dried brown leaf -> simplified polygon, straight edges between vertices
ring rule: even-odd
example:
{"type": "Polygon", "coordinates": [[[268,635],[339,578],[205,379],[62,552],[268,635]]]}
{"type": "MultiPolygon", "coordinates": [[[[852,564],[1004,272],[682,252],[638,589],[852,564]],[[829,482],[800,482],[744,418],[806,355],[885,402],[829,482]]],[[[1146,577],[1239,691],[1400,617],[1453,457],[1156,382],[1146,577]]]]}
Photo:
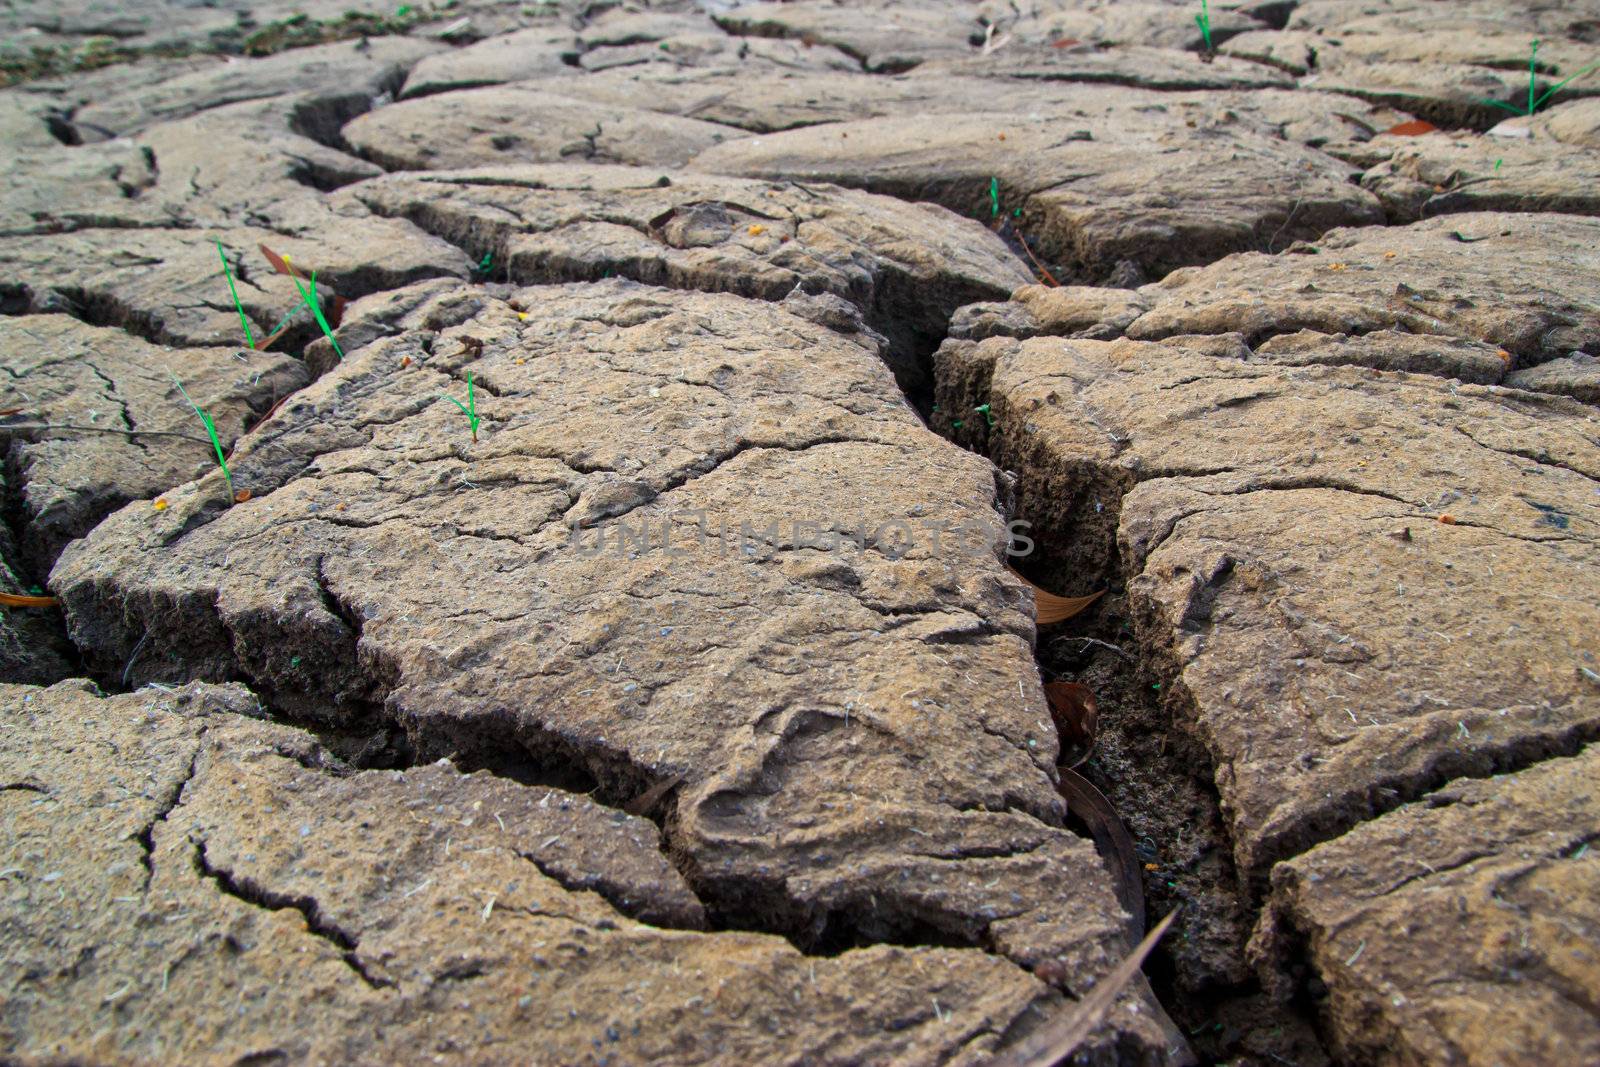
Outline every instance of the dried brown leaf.
{"type": "Polygon", "coordinates": [[[32,608],[45,608],[56,607],[58,603],[57,598],[50,596],[38,596],[4,593],[0,593],[0,606],[32,608]]]}
{"type": "Polygon", "coordinates": [[[1424,120],[1414,119],[1409,121],[1400,123],[1383,131],[1388,134],[1402,136],[1417,136],[1438,131],[1438,127],[1424,120]]]}
{"type": "Polygon", "coordinates": [[[1086,596],[1072,598],[1059,596],[1049,593],[1033,583],[1014,570],[1010,572],[1034,591],[1036,607],[1036,620],[1039,625],[1048,625],[1068,620],[1081,613],[1105,594],[1105,589],[1086,596]]]}
{"type": "Polygon", "coordinates": [[[1067,803],[1068,811],[1086,825],[1098,851],[1112,874],[1117,897],[1128,917],[1129,943],[1137,939],[1144,927],[1143,881],[1135,845],[1119,814],[1107,798],[1090,782],[1071,768],[1058,765],[1057,790],[1067,803]]]}
{"type": "Polygon", "coordinates": [[[1098,720],[1098,706],[1093,692],[1088,686],[1074,682],[1056,681],[1044,685],[1044,690],[1058,733],[1063,740],[1084,748],[1093,748],[1098,720]]]}
{"type": "Polygon", "coordinates": [[[307,280],[305,275],[297,268],[288,263],[284,258],[273,251],[263,244],[258,244],[259,249],[272,267],[276,273],[288,275],[303,280],[307,280]]]}
{"type": "Polygon", "coordinates": [[[623,809],[627,814],[644,817],[657,806],[671,790],[680,785],[684,779],[681,775],[673,775],[653,785],[643,793],[624,804],[623,809]]]}

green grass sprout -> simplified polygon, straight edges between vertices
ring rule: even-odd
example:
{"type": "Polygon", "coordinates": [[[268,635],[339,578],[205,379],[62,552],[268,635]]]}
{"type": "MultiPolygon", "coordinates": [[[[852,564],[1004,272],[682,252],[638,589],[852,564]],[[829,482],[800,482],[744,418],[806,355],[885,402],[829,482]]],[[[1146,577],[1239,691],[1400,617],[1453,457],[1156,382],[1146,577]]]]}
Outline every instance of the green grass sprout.
{"type": "MultiPolygon", "coordinates": [[[[289,274],[304,303],[312,312],[318,324],[334,349],[339,360],[343,359],[342,349],[334,336],[333,332],[326,319],[319,304],[315,299],[316,271],[312,272],[309,281],[309,291],[301,285],[295,272],[291,269],[289,274]]],[[[291,264],[290,255],[285,254],[283,258],[286,264],[291,264]]]]}
{"type": "Polygon", "coordinates": [[[236,496],[230,469],[227,464],[224,450],[216,431],[215,425],[211,416],[197,405],[187,393],[178,377],[173,373],[172,378],[184,400],[189,403],[202,422],[214,451],[228,488],[229,502],[233,502],[236,496]]]}
{"type": "Polygon", "coordinates": [[[255,345],[249,322],[238,296],[227,258],[219,239],[215,242],[221,259],[224,273],[228,283],[231,295],[241,322],[248,346],[254,350],[255,345]]]}
{"type": "Polygon", "coordinates": [[[1205,49],[1208,53],[1215,51],[1212,41],[1210,20],[1207,0],[1201,0],[1201,13],[1193,17],[1198,26],[1204,39],[1205,49]]]}
{"type": "Polygon", "coordinates": [[[492,270],[493,260],[492,252],[486,252],[476,267],[477,272],[487,275],[492,270]]]}
{"type": "Polygon", "coordinates": [[[1536,38],[1532,43],[1529,64],[1528,99],[1525,111],[1522,107],[1487,98],[1480,98],[1478,102],[1500,108],[1519,116],[1530,116],[1554,95],[1571,82],[1600,68],[1600,63],[1591,64],[1546,90],[1542,95],[1537,94],[1537,51],[1540,43],[1536,38]]]}
{"type": "Polygon", "coordinates": [[[1000,207],[999,186],[997,177],[992,177],[989,189],[989,196],[991,204],[991,217],[998,217],[1000,213],[1000,207]]]}
{"type": "Polygon", "coordinates": [[[475,395],[472,374],[469,370],[467,374],[468,399],[465,405],[455,398],[441,392],[440,396],[451,401],[468,417],[473,443],[477,442],[477,432],[481,421],[476,412],[475,403],[475,395]]]}

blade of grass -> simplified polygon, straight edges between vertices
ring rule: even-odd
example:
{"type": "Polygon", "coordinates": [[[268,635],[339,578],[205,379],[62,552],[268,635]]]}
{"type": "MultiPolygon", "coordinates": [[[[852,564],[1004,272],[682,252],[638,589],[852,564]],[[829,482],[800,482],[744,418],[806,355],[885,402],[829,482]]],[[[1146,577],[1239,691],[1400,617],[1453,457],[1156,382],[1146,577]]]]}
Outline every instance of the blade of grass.
{"type": "Polygon", "coordinates": [[[1535,91],[1537,74],[1536,65],[1537,51],[1540,43],[1536,38],[1532,43],[1530,55],[1529,72],[1528,105],[1526,114],[1531,115],[1535,107],[1535,91]]]}
{"type": "Polygon", "coordinates": [[[1477,102],[1499,108],[1520,116],[1531,116],[1554,95],[1571,82],[1600,68],[1600,63],[1593,64],[1580,70],[1548,89],[1541,95],[1537,95],[1537,51],[1540,43],[1537,39],[1532,42],[1530,53],[1528,91],[1527,103],[1525,108],[1486,98],[1479,98],[1477,102]]]}
{"type": "Polygon", "coordinates": [[[439,395],[455,404],[468,418],[473,442],[477,442],[477,432],[481,421],[475,411],[475,394],[472,374],[469,370],[467,374],[468,396],[468,403],[464,405],[454,397],[443,393],[439,395]]]}
{"type": "Polygon", "coordinates": [[[1207,0],[1201,0],[1202,13],[1193,17],[1202,33],[1206,50],[1209,52],[1214,51],[1210,29],[1209,13],[1207,0]]]}
{"type": "Polygon", "coordinates": [[[231,472],[227,464],[224,450],[216,431],[213,419],[192,400],[175,374],[173,380],[184,400],[188,402],[201,420],[214,451],[228,488],[230,504],[233,501],[235,494],[231,472]]]}
{"type": "MultiPolygon", "coordinates": [[[[317,272],[313,271],[310,277],[310,291],[301,285],[295,272],[291,268],[289,275],[306,306],[311,310],[318,324],[334,349],[338,358],[342,361],[343,353],[319,305],[314,298],[317,272]]],[[[285,264],[292,266],[292,262],[286,253],[283,257],[285,264]]]]}
{"type": "Polygon", "coordinates": [[[1553,95],[1572,81],[1600,68],[1600,62],[1584,68],[1560,82],[1548,90],[1541,96],[1533,107],[1536,109],[1544,104],[1553,95]]]}
{"type": "Polygon", "coordinates": [[[241,322],[248,346],[253,349],[255,345],[248,319],[242,307],[231,272],[226,255],[218,238],[215,243],[221,259],[225,276],[229,286],[230,292],[241,322]]]}

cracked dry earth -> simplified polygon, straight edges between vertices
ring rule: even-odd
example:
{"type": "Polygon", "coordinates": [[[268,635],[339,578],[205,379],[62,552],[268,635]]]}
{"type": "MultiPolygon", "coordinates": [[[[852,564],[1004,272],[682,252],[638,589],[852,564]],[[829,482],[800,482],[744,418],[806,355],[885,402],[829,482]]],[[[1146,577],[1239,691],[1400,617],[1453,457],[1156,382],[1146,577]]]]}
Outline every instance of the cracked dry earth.
{"type": "Polygon", "coordinates": [[[1166,938],[1073,1054],[1073,1064],[1530,1065],[1600,1063],[1600,427],[1600,78],[1578,78],[1526,117],[1530,42],[1540,91],[1600,60],[1600,3],[1259,0],[1212,5],[1210,54],[1186,2],[388,3],[53,3],[0,5],[0,442],[0,673],[0,1063],[979,1064],[1029,1048],[1114,970],[1149,923],[1178,911],[1166,938]],[[1092,745],[1053,718],[1045,682],[1088,685],[1100,711],[1092,745]],[[1021,573],[1058,595],[1107,594],[1077,618],[1043,626],[1021,573]],[[1011,520],[1027,521],[1031,553],[1009,556],[1011,520]]]}

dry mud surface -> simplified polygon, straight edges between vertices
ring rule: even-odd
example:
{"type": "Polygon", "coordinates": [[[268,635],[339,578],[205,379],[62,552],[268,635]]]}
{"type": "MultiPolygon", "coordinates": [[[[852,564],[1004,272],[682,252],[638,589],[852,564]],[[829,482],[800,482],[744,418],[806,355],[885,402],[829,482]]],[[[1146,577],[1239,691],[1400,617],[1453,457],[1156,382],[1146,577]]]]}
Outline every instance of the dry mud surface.
{"type": "Polygon", "coordinates": [[[0,1063],[979,1064],[1016,1054],[1073,1011],[1167,912],[1177,922],[1075,1050],[1073,1064],[1550,1065],[1600,1060],[1600,766],[1600,71],[1600,4],[1313,0],[1213,5],[1207,40],[1188,3],[1096,0],[589,3],[49,2],[0,9],[0,813],[0,1063]],[[1041,624],[1032,581],[1061,596],[1105,594],[1069,622],[1041,624]]]}

